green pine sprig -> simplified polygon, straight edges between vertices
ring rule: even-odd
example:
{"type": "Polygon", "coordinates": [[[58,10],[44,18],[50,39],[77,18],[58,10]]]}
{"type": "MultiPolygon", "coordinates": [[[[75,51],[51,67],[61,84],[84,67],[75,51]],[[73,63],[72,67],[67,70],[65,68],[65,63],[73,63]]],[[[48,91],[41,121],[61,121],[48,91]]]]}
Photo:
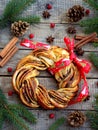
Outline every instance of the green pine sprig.
{"type": "Polygon", "coordinates": [[[98,68],[98,56],[93,52],[91,52],[89,56],[89,58],[96,68],[98,68]]]}
{"type": "MultiPolygon", "coordinates": [[[[85,33],[89,33],[96,32],[98,33],[98,17],[96,16],[97,17],[90,18],[80,21],[80,26],[84,27],[85,33]]],[[[83,0],[88,4],[94,9],[95,9],[95,13],[96,12],[98,11],[98,0],[83,0]]]]}
{"type": "Polygon", "coordinates": [[[83,0],[90,5],[92,7],[97,10],[98,10],[98,0],[83,0]],[[95,5],[95,3],[96,3],[96,4],[95,5]]]}
{"type": "Polygon", "coordinates": [[[94,42],[93,45],[94,47],[98,47],[98,42],[94,42]]]}
{"type": "Polygon", "coordinates": [[[1,89],[0,90],[0,130],[2,129],[3,122],[6,120],[10,121],[18,130],[30,130],[29,126],[28,126],[26,121],[30,122],[31,123],[36,123],[36,119],[34,115],[25,108],[24,106],[20,105],[12,104],[8,104],[7,100],[3,93],[1,89]]]}
{"type": "Polygon", "coordinates": [[[95,95],[95,99],[96,99],[94,103],[93,104],[94,111],[90,112],[92,111],[88,111],[87,114],[86,114],[90,122],[91,127],[96,130],[98,130],[98,94],[96,97],[95,95]]]}
{"type": "Polygon", "coordinates": [[[36,16],[32,16],[20,17],[20,14],[29,6],[36,1],[34,0],[10,0],[7,4],[2,15],[1,17],[0,15],[0,27],[4,27],[9,25],[15,21],[18,20],[23,20],[23,19],[27,21],[28,22],[32,23],[36,23],[40,21],[40,18],[36,16]]]}
{"type": "Polygon", "coordinates": [[[57,130],[60,126],[64,124],[65,120],[65,119],[66,118],[62,117],[58,119],[49,127],[49,130],[57,130]]]}

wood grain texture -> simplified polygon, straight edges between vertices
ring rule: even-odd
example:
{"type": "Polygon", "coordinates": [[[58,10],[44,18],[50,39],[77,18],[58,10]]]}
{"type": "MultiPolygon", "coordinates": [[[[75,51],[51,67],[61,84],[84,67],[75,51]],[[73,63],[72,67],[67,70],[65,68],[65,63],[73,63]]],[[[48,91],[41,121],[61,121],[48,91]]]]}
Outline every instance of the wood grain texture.
{"type": "MultiPolygon", "coordinates": [[[[55,38],[54,43],[50,45],[55,45],[66,48],[63,39],[66,35],[67,36],[73,39],[74,35],[68,34],[66,30],[70,26],[74,26],[77,30],[76,34],[83,35],[84,35],[83,30],[84,29],[79,26],[79,23],[71,24],[67,23],[65,15],[68,9],[74,5],[82,5],[86,8],[88,8],[88,6],[83,4],[83,0],[36,0],[36,3],[35,3],[26,10],[24,11],[22,15],[27,15],[34,14],[40,16],[41,20],[42,21],[38,24],[31,25],[30,28],[24,36],[20,38],[19,42],[17,44],[20,50],[17,52],[3,68],[0,68],[0,87],[3,91],[8,100],[9,103],[17,103],[17,104],[21,103],[19,96],[15,93],[14,92],[13,96],[8,96],[8,92],[9,90],[13,90],[12,85],[12,76],[15,70],[17,64],[24,56],[28,55],[31,51],[30,49],[23,47],[22,48],[19,44],[22,38],[28,38],[29,34],[32,33],[35,35],[34,39],[32,40],[37,41],[38,41],[46,43],[46,38],[50,35],[54,36],[55,38]],[[51,17],[48,19],[44,19],[42,16],[42,12],[47,9],[45,9],[45,5],[48,3],[52,4],[53,9],[49,10],[51,17]],[[54,29],[50,29],[50,23],[53,22],[57,25],[54,29]],[[8,66],[13,68],[13,72],[8,74],[7,70],[8,66]]],[[[68,114],[69,113],[77,109],[85,113],[88,109],[90,110],[94,109],[92,107],[92,103],[94,100],[94,94],[98,93],[98,89],[96,83],[98,80],[98,70],[92,65],[90,73],[87,75],[87,79],[89,87],[90,96],[90,100],[70,106],[65,109],[61,110],[44,110],[40,108],[38,109],[34,109],[26,108],[28,109],[33,113],[36,115],[37,119],[38,120],[36,125],[32,125],[32,123],[30,126],[32,130],[48,130],[49,126],[57,119],[60,117],[64,116],[66,119],[68,114]],[[53,119],[49,119],[49,115],[50,113],[54,113],[55,114],[55,118],[53,119]]],[[[53,78],[48,72],[44,71],[42,71],[38,77],[39,82],[47,87],[47,89],[57,89],[57,85],[56,82],[53,78]]],[[[12,37],[10,30],[10,27],[0,30],[0,51],[2,50],[12,37]]],[[[67,122],[65,120],[65,124],[58,129],[59,130],[91,130],[90,125],[88,121],[86,121],[84,125],[78,128],[73,128],[68,126],[67,122]]],[[[83,48],[85,52],[83,56],[79,58],[85,59],[88,59],[89,53],[93,51],[94,52],[98,53],[98,48],[94,48],[91,43],[84,45],[83,48]]],[[[1,16],[6,5],[9,0],[0,0],[0,14],[1,16]]],[[[13,125],[6,122],[3,126],[3,130],[16,130],[13,125]]],[[[88,15],[89,18],[94,16],[95,15],[93,10],[91,10],[91,12],[89,16],[88,15]]],[[[86,17],[83,18],[86,19],[86,17]]],[[[81,88],[81,83],[80,86],[81,88]]]]}

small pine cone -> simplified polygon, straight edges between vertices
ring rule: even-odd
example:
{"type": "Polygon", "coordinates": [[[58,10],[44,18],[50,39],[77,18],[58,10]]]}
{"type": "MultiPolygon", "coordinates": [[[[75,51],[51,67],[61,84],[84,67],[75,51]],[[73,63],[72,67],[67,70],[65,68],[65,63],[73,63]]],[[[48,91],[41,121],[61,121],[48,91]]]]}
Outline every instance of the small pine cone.
{"type": "Polygon", "coordinates": [[[29,27],[29,23],[23,21],[20,21],[12,23],[11,28],[11,30],[12,34],[18,37],[24,35],[22,34],[26,34],[25,33],[29,27]]]}
{"type": "Polygon", "coordinates": [[[75,5],[71,8],[69,8],[69,9],[66,15],[67,15],[69,23],[70,22],[76,22],[80,20],[84,17],[84,7],[83,7],[79,5],[75,5]]]}
{"type": "Polygon", "coordinates": [[[86,117],[82,112],[78,111],[75,111],[69,114],[67,119],[69,124],[70,125],[74,127],[78,127],[82,125],[84,125],[82,124],[86,121],[86,117]]]}
{"type": "Polygon", "coordinates": [[[69,34],[73,34],[76,33],[76,29],[73,27],[69,27],[68,26],[67,31],[69,34]]]}
{"type": "Polygon", "coordinates": [[[52,43],[53,43],[55,38],[53,37],[51,36],[53,35],[51,35],[47,37],[46,40],[47,42],[51,44],[52,43]]]}

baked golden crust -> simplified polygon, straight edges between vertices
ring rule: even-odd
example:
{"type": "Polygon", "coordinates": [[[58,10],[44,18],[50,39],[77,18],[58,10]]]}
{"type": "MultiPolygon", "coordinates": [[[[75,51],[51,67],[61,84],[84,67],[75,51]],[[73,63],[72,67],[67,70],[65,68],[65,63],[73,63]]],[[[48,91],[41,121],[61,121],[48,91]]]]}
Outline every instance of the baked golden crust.
{"type": "Polygon", "coordinates": [[[58,90],[46,90],[48,89],[44,87],[46,86],[41,85],[35,77],[39,75],[39,70],[46,70],[46,69],[55,67],[55,62],[57,62],[62,59],[69,59],[70,56],[67,50],[64,49],[56,46],[52,46],[49,50],[42,49],[38,49],[34,50],[27,56],[22,59],[18,64],[15,72],[12,79],[13,86],[16,91],[20,96],[20,98],[25,105],[32,108],[42,107],[45,109],[64,108],[68,106],[68,104],[72,98],[74,98],[79,88],[79,83],[81,79],[80,73],[77,67],[77,65],[76,67],[72,61],[69,65],[68,65],[64,67],[55,73],[54,76],[57,82],[59,87],[58,90]]]}

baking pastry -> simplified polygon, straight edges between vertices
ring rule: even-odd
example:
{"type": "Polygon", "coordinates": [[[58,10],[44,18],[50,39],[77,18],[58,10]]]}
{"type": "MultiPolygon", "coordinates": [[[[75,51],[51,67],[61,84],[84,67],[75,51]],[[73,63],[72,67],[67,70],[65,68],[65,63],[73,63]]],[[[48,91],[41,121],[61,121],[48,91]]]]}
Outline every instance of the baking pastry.
{"type": "Polygon", "coordinates": [[[56,80],[58,83],[58,90],[49,90],[44,86],[40,84],[39,83],[36,77],[37,76],[38,76],[41,70],[46,70],[49,68],[54,68],[56,67],[55,63],[62,59],[69,59],[70,57],[69,52],[65,49],[56,46],[52,46],[51,48],[47,50],[43,49],[38,49],[34,50],[27,56],[22,59],[18,64],[15,72],[13,76],[12,83],[13,81],[13,86],[16,91],[20,96],[20,98],[24,104],[32,108],[42,107],[46,109],[61,108],[63,108],[67,107],[70,100],[74,98],[79,88],[79,83],[81,79],[81,76],[79,71],[77,67],[73,62],[73,61],[68,65],[62,67],[62,64],[60,64],[62,68],[55,72],[54,76],[56,80]]]}

